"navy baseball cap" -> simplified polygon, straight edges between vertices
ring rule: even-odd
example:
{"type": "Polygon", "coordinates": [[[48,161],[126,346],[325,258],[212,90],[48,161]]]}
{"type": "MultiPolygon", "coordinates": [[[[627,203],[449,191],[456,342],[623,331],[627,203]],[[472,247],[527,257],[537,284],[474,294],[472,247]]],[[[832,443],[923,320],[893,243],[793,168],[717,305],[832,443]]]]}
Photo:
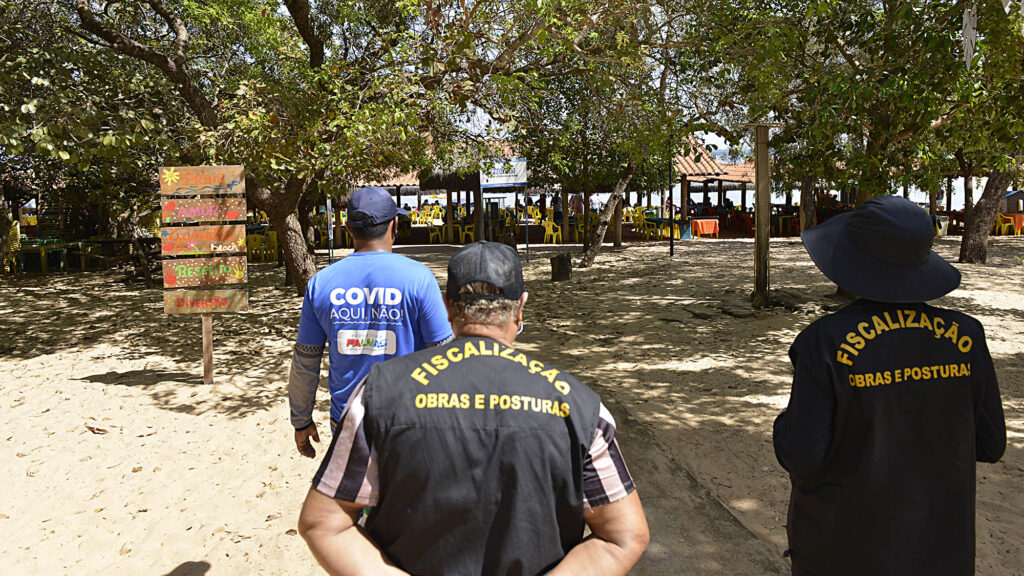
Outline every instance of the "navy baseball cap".
{"type": "Polygon", "coordinates": [[[448,264],[448,275],[446,294],[449,301],[498,300],[518,300],[524,291],[524,285],[521,262],[518,253],[508,245],[484,241],[479,241],[463,247],[454,254],[448,264]],[[484,282],[499,288],[499,294],[459,293],[460,289],[471,282],[484,282]]]}
{"type": "Polygon", "coordinates": [[[404,215],[409,214],[406,210],[399,208],[389,193],[381,187],[375,186],[368,186],[356,190],[349,197],[347,210],[349,226],[355,228],[363,228],[391,221],[398,215],[404,215]]]}
{"type": "Polygon", "coordinates": [[[921,207],[899,196],[881,196],[867,200],[854,210],[832,218],[803,232],[801,236],[807,251],[818,268],[831,280],[845,290],[859,297],[881,302],[894,303],[923,302],[941,297],[958,287],[961,279],[960,272],[931,249],[936,232],[932,218],[921,207]]]}

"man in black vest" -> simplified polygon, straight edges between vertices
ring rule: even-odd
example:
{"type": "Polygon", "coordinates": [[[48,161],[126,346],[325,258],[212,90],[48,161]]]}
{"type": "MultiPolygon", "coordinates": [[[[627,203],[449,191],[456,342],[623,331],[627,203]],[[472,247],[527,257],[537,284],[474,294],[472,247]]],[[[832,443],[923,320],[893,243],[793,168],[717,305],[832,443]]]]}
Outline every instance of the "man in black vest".
{"type": "Polygon", "coordinates": [[[780,463],[791,475],[792,491],[787,527],[794,576],[970,575],[974,573],[975,462],[997,462],[1005,450],[1005,426],[996,378],[981,324],[969,315],[924,304],[956,289],[961,273],[930,250],[935,232],[929,214],[904,198],[885,196],[869,200],[856,209],[803,232],[803,242],[816,265],[839,286],[860,298],[847,307],[813,323],[798,335],[790,350],[795,375],[789,406],[774,422],[774,448],[780,463]]]}
{"type": "Polygon", "coordinates": [[[300,531],[319,562],[332,574],[415,574],[421,576],[530,575],[549,573],[627,574],[645,550],[649,537],[643,510],[614,437],[615,422],[596,394],[566,372],[516,350],[512,344],[523,325],[523,309],[527,300],[518,254],[504,244],[477,242],[458,251],[449,262],[446,304],[456,339],[450,343],[375,365],[352,396],[337,435],[313,481],[299,520],[300,531]],[[355,524],[364,506],[373,506],[363,532],[355,524]],[[583,539],[584,525],[591,529],[591,536],[583,539]]]}

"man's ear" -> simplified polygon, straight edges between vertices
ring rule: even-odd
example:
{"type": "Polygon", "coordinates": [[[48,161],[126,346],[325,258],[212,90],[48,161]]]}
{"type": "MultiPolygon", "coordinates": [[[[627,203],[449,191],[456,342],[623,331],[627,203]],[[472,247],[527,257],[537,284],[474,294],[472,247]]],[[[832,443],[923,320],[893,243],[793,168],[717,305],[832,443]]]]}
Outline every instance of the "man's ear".
{"type": "Polygon", "coordinates": [[[519,299],[518,303],[518,307],[516,317],[517,323],[522,323],[522,316],[524,308],[529,296],[528,292],[524,291],[519,299]]]}

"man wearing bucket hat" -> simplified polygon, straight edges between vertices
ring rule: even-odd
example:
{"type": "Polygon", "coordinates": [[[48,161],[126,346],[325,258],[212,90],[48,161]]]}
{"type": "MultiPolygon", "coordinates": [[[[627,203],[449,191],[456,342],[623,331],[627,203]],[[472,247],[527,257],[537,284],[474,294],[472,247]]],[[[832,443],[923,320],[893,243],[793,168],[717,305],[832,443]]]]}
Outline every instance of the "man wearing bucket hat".
{"type": "Polygon", "coordinates": [[[445,301],[456,339],[447,344],[375,365],[353,395],[333,443],[312,483],[299,522],[299,530],[320,563],[332,574],[525,575],[566,573],[625,574],[636,564],[648,543],[648,530],[642,507],[616,442],[614,420],[595,393],[566,372],[514,349],[513,343],[523,324],[523,310],[527,300],[519,257],[512,247],[479,241],[460,250],[450,259],[445,301]],[[372,505],[364,533],[355,526],[361,508],[372,505]],[[584,540],[584,525],[592,534],[584,540]]]}
{"type": "Polygon", "coordinates": [[[347,225],[352,236],[355,252],[319,271],[307,284],[292,361],[288,390],[295,441],[300,454],[312,458],[316,453],[310,441],[320,441],[312,416],[324,344],[329,344],[330,367],[328,379],[331,402],[330,418],[334,429],[353,389],[375,363],[447,341],[452,337],[439,287],[433,273],[423,264],[391,252],[398,230],[398,215],[408,213],[398,207],[386,190],[372,186],[358,189],[349,197],[347,225]]]}
{"type": "Polygon", "coordinates": [[[961,273],[930,249],[936,232],[928,213],[903,198],[887,196],[870,199],[856,209],[801,234],[806,248],[818,268],[841,288],[860,298],[842,310],[815,321],[798,335],[789,351],[795,375],[789,405],[774,422],[774,447],[780,464],[790,473],[792,489],[787,528],[794,575],[965,575],[974,573],[974,527],[975,461],[996,462],[1005,451],[1005,427],[996,377],[980,323],[969,315],[924,304],[957,288],[961,273]]]}

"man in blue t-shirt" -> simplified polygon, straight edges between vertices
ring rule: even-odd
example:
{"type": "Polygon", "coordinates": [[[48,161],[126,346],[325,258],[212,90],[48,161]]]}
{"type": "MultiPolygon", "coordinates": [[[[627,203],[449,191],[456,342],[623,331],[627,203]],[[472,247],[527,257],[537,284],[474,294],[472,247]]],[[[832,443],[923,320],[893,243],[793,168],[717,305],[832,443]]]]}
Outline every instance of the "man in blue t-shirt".
{"type": "Polygon", "coordinates": [[[331,400],[332,431],[336,427],[352,391],[367,374],[373,364],[450,341],[452,332],[436,278],[424,264],[391,252],[398,230],[398,215],[408,213],[399,208],[387,192],[380,187],[365,187],[354,191],[349,200],[347,225],[356,248],[352,254],[320,271],[307,284],[289,378],[288,393],[297,449],[302,455],[312,458],[316,452],[309,440],[320,442],[312,415],[324,346],[329,346],[330,367],[328,380],[331,400]]]}

